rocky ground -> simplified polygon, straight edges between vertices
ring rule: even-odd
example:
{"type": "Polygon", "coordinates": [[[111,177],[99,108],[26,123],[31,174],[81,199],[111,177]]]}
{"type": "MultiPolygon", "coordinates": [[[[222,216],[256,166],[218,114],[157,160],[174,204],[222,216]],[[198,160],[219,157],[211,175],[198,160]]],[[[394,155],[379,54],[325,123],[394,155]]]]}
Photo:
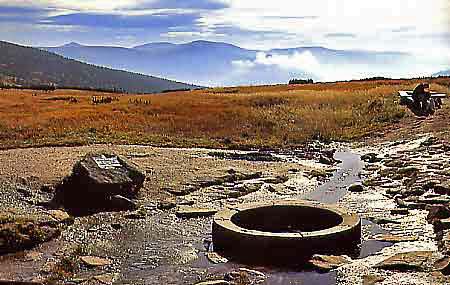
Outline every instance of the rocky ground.
{"type": "Polygon", "coordinates": [[[0,260],[0,280],[9,280],[72,284],[364,284],[450,284],[445,274],[450,273],[448,254],[450,247],[450,211],[447,207],[450,200],[450,187],[446,183],[450,170],[450,147],[428,135],[420,135],[414,141],[376,142],[369,147],[337,144],[325,145],[317,143],[302,151],[285,153],[220,151],[199,149],[166,149],[136,146],[94,146],[66,148],[14,149],[0,152],[0,209],[5,217],[0,217],[0,249],[13,242],[1,239],[11,232],[22,238],[14,244],[26,249],[10,254],[11,246],[6,246],[0,260]],[[315,199],[325,203],[335,203],[363,217],[363,239],[360,251],[352,256],[315,256],[308,267],[284,269],[257,267],[234,263],[215,253],[211,240],[212,215],[218,210],[244,202],[293,199],[315,199]],[[53,198],[55,185],[71,172],[72,166],[88,152],[113,152],[122,155],[139,166],[145,172],[146,180],[136,200],[136,211],[102,212],[73,218],[62,209],[49,209],[46,203],[53,198]],[[334,157],[343,160],[343,164],[333,164],[331,149],[339,149],[334,157]],[[359,154],[365,162],[360,161],[359,154]]]}

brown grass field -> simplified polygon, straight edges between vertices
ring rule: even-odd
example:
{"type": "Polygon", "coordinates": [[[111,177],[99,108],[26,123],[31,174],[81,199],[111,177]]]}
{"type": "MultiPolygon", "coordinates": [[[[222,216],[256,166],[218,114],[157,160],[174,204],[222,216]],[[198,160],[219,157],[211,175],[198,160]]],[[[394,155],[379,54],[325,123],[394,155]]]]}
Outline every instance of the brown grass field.
{"type": "MultiPolygon", "coordinates": [[[[149,95],[107,94],[87,91],[61,90],[50,92],[27,90],[0,90],[0,148],[64,145],[75,145],[99,143],[126,144],[140,144],[177,147],[260,148],[295,148],[312,139],[346,141],[359,140],[382,132],[412,116],[406,109],[398,104],[397,91],[412,89],[420,80],[387,80],[313,84],[223,88],[149,95]],[[119,100],[108,104],[92,104],[92,96],[115,97],[119,100]]],[[[431,81],[433,91],[448,92],[450,78],[438,78],[431,81]]],[[[442,112],[450,113],[445,107],[442,112]]]]}

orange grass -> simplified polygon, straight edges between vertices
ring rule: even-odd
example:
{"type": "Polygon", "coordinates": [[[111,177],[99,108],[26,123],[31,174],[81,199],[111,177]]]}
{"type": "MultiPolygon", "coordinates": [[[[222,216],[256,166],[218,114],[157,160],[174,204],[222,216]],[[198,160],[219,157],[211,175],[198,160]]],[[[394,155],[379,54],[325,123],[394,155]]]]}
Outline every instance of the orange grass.
{"type": "MultiPolygon", "coordinates": [[[[296,147],[311,139],[336,140],[350,141],[371,135],[399,121],[406,113],[404,108],[398,105],[396,91],[403,89],[412,89],[418,80],[389,80],[339,83],[220,88],[197,91],[147,95],[114,95],[88,91],[60,90],[48,93],[42,91],[24,90],[0,90],[0,148],[55,145],[74,145],[98,143],[129,144],[145,144],[161,146],[210,147],[238,148],[253,147],[259,148],[296,147]],[[92,105],[91,96],[116,96],[120,99],[109,104],[92,105]],[[74,103],[67,100],[54,100],[60,97],[75,97],[79,103],[74,103]],[[151,102],[147,105],[130,103],[130,98],[134,102],[138,99],[151,102]]],[[[435,79],[432,86],[435,91],[446,91],[450,79],[435,79]]]]}

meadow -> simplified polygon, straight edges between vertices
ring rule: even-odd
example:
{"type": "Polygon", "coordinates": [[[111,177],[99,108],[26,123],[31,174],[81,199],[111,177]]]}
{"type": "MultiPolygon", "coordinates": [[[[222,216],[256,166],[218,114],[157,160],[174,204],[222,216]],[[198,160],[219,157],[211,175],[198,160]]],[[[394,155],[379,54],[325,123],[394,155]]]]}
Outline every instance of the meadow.
{"type": "MultiPolygon", "coordinates": [[[[0,91],[0,149],[36,146],[63,146],[93,144],[138,144],[177,147],[258,148],[294,148],[314,139],[344,141],[354,141],[375,135],[397,123],[410,115],[406,109],[398,104],[397,91],[412,89],[420,80],[381,80],[332,83],[221,88],[147,95],[115,94],[87,91],[68,90],[44,91],[5,89],[0,91]]],[[[438,78],[431,81],[433,91],[448,92],[450,78],[438,78]]]]}

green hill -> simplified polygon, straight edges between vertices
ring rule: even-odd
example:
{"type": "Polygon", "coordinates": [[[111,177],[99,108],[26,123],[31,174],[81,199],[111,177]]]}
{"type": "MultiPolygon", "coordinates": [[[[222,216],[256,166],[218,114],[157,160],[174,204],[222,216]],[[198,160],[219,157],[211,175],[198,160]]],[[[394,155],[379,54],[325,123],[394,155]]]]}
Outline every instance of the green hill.
{"type": "Polygon", "coordinates": [[[63,57],[49,52],[34,48],[22,46],[2,41],[0,41],[0,82],[27,87],[31,87],[43,85],[55,85],[59,88],[93,89],[114,90],[119,90],[131,93],[155,93],[169,90],[192,89],[196,88],[196,86],[150,76],[96,66],[69,59],[63,57]]]}

